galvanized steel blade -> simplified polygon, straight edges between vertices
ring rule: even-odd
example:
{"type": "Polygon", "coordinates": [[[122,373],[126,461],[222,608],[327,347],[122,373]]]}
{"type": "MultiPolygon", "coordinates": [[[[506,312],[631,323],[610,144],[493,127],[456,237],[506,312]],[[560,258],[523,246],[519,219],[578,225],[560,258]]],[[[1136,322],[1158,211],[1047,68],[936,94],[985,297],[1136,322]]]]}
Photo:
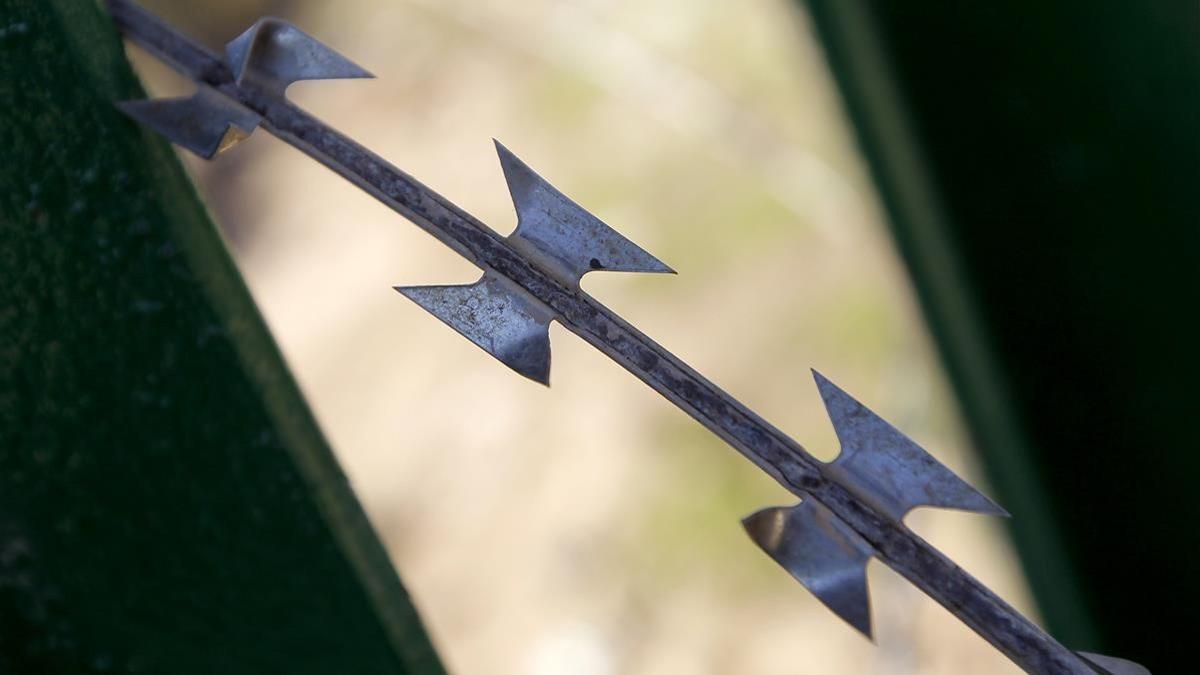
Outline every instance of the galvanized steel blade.
{"type": "Polygon", "coordinates": [[[825,473],[894,521],[900,522],[908,511],[918,506],[933,506],[1003,516],[1008,516],[1007,512],[965,481],[960,478],[896,428],[814,370],[813,375],[841,445],[841,453],[833,462],[825,466],[825,473]]]}
{"type": "Polygon", "coordinates": [[[548,327],[554,315],[552,311],[510,281],[489,271],[476,283],[469,285],[398,287],[397,291],[409,298],[477,345],[520,374],[548,386],[551,357],[548,327]]]}
{"type": "Polygon", "coordinates": [[[756,512],[743,520],[743,524],[751,539],[832,611],[869,639],[873,638],[866,567],[876,550],[843,521],[816,500],[810,498],[793,507],[773,507],[756,512]]]}
{"type": "Polygon", "coordinates": [[[191,97],[143,100],[119,102],[117,106],[122,112],[166,137],[172,142],[185,148],[205,159],[209,159],[248,138],[261,121],[260,116],[239,103],[204,85],[191,97]]]}
{"type": "Polygon", "coordinates": [[[565,284],[576,285],[584,274],[594,271],[613,271],[663,273],[675,273],[672,269],[568,198],[524,163],[498,141],[494,141],[518,217],[518,228],[507,238],[511,245],[539,262],[565,284]]]}
{"type": "Polygon", "coordinates": [[[226,46],[226,59],[239,85],[251,84],[281,97],[290,84],[303,80],[373,78],[372,74],[288,22],[277,18],[267,17],[258,21],[250,28],[226,46]]]}

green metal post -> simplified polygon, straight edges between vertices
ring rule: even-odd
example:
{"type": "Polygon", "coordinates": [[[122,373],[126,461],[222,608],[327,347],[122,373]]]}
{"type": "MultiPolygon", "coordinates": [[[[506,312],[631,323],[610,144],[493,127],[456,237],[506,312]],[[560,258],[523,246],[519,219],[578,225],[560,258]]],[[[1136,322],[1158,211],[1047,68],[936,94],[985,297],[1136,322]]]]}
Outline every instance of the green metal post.
{"type": "Polygon", "coordinates": [[[1195,671],[1190,645],[1200,585],[1193,563],[1200,555],[1200,453],[1195,425],[1200,358],[1200,205],[1200,3],[1105,0],[1046,2],[885,2],[878,0],[807,0],[923,306],[1000,501],[1013,513],[1012,532],[1049,630],[1071,647],[1131,658],[1160,673],[1195,671]]]}
{"type": "Polygon", "coordinates": [[[113,101],[143,97],[109,21],[96,4],[83,0],[0,0],[0,411],[0,673],[375,673],[424,675],[443,671],[415,611],[301,396],[189,180],[167,144],[117,112],[113,101]]]}

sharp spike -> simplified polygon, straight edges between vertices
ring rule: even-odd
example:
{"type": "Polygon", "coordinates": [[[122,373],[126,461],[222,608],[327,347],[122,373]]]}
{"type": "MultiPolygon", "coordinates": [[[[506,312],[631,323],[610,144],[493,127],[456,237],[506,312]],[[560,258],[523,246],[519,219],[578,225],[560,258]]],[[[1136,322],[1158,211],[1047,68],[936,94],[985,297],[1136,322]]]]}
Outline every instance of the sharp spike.
{"type": "Polygon", "coordinates": [[[261,117],[235,101],[208,87],[202,87],[191,97],[118,102],[117,106],[122,112],[207,160],[232,147],[249,136],[261,121],[261,117]]]}
{"type": "Polygon", "coordinates": [[[394,289],[418,304],[521,375],[548,386],[549,382],[550,354],[548,326],[554,315],[550,310],[507,279],[489,272],[479,281],[471,285],[400,287],[394,289]]]}
{"type": "Polygon", "coordinates": [[[373,78],[373,75],[290,23],[277,18],[267,17],[259,20],[253,26],[226,46],[226,57],[239,85],[251,80],[258,85],[281,96],[289,85],[299,80],[373,78]]]}
{"type": "Polygon", "coordinates": [[[869,639],[873,639],[866,567],[868,561],[875,552],[874,548],[832,512],[815,500],[808,498],[796,506],[768,508],[754,513],[743,520],[743,524],[752,540],[837,615],[869,639]]]}
{"type": "Polygon", "coordinates": [[[658,273],[675,273],[672,269],[592,215],[552,186],[499,142],[494,141],[518,216],[518,228],[508,239],[512,245],[540,261],[564,283],[575,286],[585,273],[601,270],[658,273]]]}
{"type": "Polygon", "coordinates": [[[914,442],[816,371],[812,371],[841,445],[841,453],[832,463],[825,465],[826,474],[897,522],[912,508],[919,506],[934,506],[1008,517],[1007,512],[940,463],[914,442]]]}
{"type": "Polygon", "coordinates": [[[1119,658],[1084,652],[1077,652],[1080,656],[1103,669],[1101,672],[1105,675],[1151,675],[1148,669],[1134,662],[1119,658]]]}

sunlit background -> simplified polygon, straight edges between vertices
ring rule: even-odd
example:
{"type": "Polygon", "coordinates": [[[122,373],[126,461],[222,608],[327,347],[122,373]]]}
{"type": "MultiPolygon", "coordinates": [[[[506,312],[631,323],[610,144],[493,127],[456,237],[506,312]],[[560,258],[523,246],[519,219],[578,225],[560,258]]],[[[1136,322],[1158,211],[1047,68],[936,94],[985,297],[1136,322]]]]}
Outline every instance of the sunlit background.
{"type": "MultiPolygon", "coordinates": [[[[749,541],[738,522],[751,511],[795,500],[697,423],[561,327],[552,327],[554,363],[550,390],[522,379],[391,289],[395,285],[471,282],[479,272],[423,232],[295,150],[262,133],[212,164],[188,160],[262,311],[420,610],[450,671],[472,674],[1016,673],[1014,665],[878,561],[870,566],[876,645],[869,643],[823,607],[749,541]]],[[[808,371],[816,367],[970,479],[979,481],[953,404],[810,25],[800,6],[783,0],[689,0],[232,2],[144,2],[216,49],[266,12],[287,18],[375,73],[378,80],[301,83],[288,92],[294,100],[504,233],[516,222],[491,141],[494,136],[571,197],[679,271],[679,276],[589,274],[584,288],[824,459],[836,455],[836,441],[808,371]]],[[[908,519],[915,530],[1024,611],[1032,607],[1000,524],[981,516],[920,510],[908,519]]],[[[185,93],[189,86],[146,58],[139,67],[157,95],[185,93]]]]}

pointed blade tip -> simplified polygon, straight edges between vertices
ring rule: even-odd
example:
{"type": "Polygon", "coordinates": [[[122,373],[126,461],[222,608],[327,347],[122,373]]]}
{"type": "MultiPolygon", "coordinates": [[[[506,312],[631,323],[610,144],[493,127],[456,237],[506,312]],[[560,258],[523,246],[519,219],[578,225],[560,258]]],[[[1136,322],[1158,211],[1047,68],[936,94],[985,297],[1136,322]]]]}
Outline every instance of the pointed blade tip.
{"type": "Polygon", "coordinates": [[[987,502],[988,508],[976,511],[981,514],[1003,518],[1012,518],[1011,513],[990,498],[984,496],[987,502]]]}
{"type": "Polygon", "coordinates": [[[986,496],[976,490],[976,494],[981,497],[976,504],[917,504],[911,509],[926,508],[933,508],[1003,518],[1012,518],[1011,513],[986,496]]]}
{"type": "Polygon", "coordinates": [[[594,272],[605,272],[663,274],[674,275],[678,275],[678,272],[669,266],[654,258],[652,263],[639,267],[628,266],[626,267],[612,267],[614,268],[602,267],[582,270],[582,274],[588,274],[594,272]]]}
{"type": "Polygon", "coordinates": [[[769,553],[769,549],[773,547],[773,543],[764,540],[769,536],[769,533],[763,531],[766,520],[770,519],[773,514],[779,511],[781,507],[766,507],[755,511],[743,517],[740,521],[745,531],[751,540],[764,551],[769,553]]]}
{"type": "Polygon", "coordinates": [[[485,273],[484,277],[473,284],[453,285],[393,286],[394,290],[421,307],[518,374],[544,386],[550,387],[551,354],[548,332],[549,318],[524,301],[492,273],[485,273]],[[463,307],[480,306],[484,310],[479,314],[463,307]]]}
{"type": "Polygon", "coordinates": [[[152,111],[159,105],[195,100],[195,97],[183,97],[178,99],[143,99],[120,101],[113,103],[118,110],[137,123],[148,128],[172,144],[183,148],[205,160],[212,160],[223,150],[236,145],[236,141],[223,147],[220,139],[210,144],[209,139],[201,139],[181,134],[177,126],[154,115],[152,111]]]}
{"type": "Polygon", "coordinates": [[[494,146],[503,163],[508,158],[516,159],[514,153],[496,137],[492,137],[494,146]]]}
{"type": "MultiPolygon", "coordinates": [[[[896,483],[897,491],[883,502],[897,510],[892,516],[900,521],[913,508],[926,507],[947,509],[1007,518],[1012,517],[1008,511],[947,467],[905,435],[812,367],[813,376],[842,446],[841,451],[832,464],[846,466],[859,465],[859,471],[868,470],[894,477],[898,474],[893,470],[885,471],[871,461],[872,456],[892,456],[903,465],[915,468],[911,479],[923,478],[925,484],[917,488],[896,483]],[[872,447],[861,436],[869,432],[879,444],[881,436],[894,440],[892,444],[885,443],[869,453],[862,448],[872,447]],[[863,432],[864,421],[852,422],[847,419],[863,416],[875,426],[863,432]],[[937,488],[931,493],[930,486],[937,488]]],[[[876,492],[878,487],[873,481],[867,481],[876,492]]],[[[848,477],[855,478],[852,470],[848,477]]]]}
{"type": "Polygon", "coordinates": [[[678,275],[677,271],[665,263],[655,258],[656,266],[641,271],[648,273],[678,275]]]}
{"type": "Polygon", "coordinates": [[[168,99],[132,99],[113,102],[114,106],[122,113],[140,123],[148,125],[150,119],[143,111],[158,101],[170,100],[168,99]]]}
{"type": "Polygon", "coordinates": [[[861,626],[852,624],[852,626],[862,634],[867,640],[873,644],[877,643],[876,642],[873,632],[873,627],[868,619],[866,624],[861,626]]]}
{"type": "Polygon", "coordinates": [[[823,392],[830,387],[837,388],[826,376],[814,367],[810,367],[810,371],[819,389],[823,392]]]}
{"type": "Polygon", "coordinates": [[[533,173],[531,169],[505,145],[500,141],[493,137],[493,142],[502,167],[506,180],[510,185],[510,190],[512,179],[516,177],[510,175],[510,170],[523,171],[529,173],[533,173]]]}
{"type": "Polygon", "coordinates": [[[843,608],[838,607],[821,596],[817,596],[818,600],[837,616],[871,643],[876,643],[873,631],[873,624],[869,590],[864,598],[863,612],[859,614],[847,611],[843,608]]]}
{"type": "MultiPolygon", "coordinates": [[[[285,78],[283,89],[298,81],[309,80],[354,79],[376,79],[375,75],[332,47],[304,31],[288,20],[273,16],[263,16],[226,45],[226,60],[232,68],[236,79],[240,82],[256,56],[256,39],[263,29],[289,31],[299,36],[312,47],[326,55],[329,62],[323,65],[324,72],[319,69],[304,73],[304,64],[300,65],[299,72],[287,73],[273,73],[272,76],[285,78]]],[[[296,50],[295,46],[283,47],[276,44],[266,47],[272,47],[296,50]]]]}
{"type": "Polygon", "coordinates": [[[434,289],[445,288],[441,286],[421,286],[394,286],[393,289],[406,298],[428,311],[432,311],[431,303],[434,289]]]}
{"type": "Polygon", "coordinates": [[[374,79],[377,77],[372,73],[343,55],[327,47],[330,51],[340,59],[342,62],[319,78],[313,79],[374,79]]]}
{"type": "Polygon", "coordinates": [[[526,378],[531,380],[548,388],[550,387],[550,377],[549,368],[547,368],[543,371],[531,371],[529,372],[517,371],[526,378]]]}

